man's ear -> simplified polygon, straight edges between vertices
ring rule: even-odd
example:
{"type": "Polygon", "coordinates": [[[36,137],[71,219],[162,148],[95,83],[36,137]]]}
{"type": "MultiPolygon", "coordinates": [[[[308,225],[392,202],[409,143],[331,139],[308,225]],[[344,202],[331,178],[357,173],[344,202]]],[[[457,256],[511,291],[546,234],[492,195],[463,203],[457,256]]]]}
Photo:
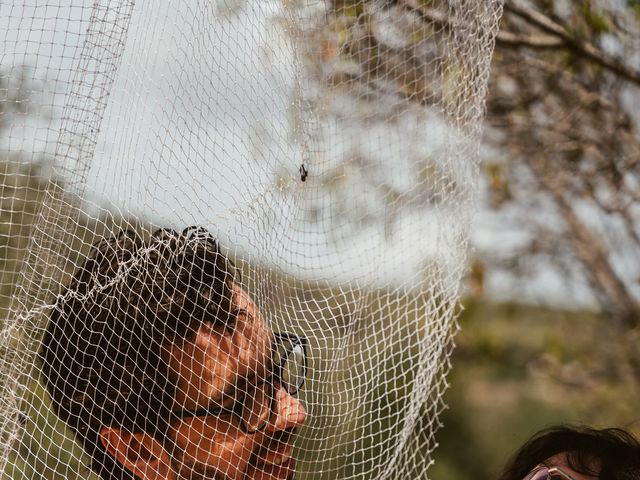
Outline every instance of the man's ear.
{"type": "Polygon", "coordinates": [[[172,469],[169,455],[160,442],[147,433],[132,433],[115,427],[103,427],[100,432],[100,440],[106,451],[129,471],[139,480],[175,480],[175,473],[172,469]]]}

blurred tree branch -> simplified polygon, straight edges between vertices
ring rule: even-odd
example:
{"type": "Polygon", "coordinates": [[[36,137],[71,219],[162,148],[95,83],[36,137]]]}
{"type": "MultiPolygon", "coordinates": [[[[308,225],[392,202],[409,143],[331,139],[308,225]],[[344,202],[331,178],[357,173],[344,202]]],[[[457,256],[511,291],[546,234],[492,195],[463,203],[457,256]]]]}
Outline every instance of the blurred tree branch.
{"type": "MultiPolygon", "coordinates": [[[[518,1],[513,0],[505,2],[505,11],[507,15],[512,14],[520,17],[532,25],[560,39],[562,43],[550,46],[554,47],[562,45],[572,50],[575,54],[599,64],[626,79],[640,85],[640,71],[630,67],[619,60],[607,54],[601,49],[597,47],[592,43],[571,33],[566,27],[558,23],[545,14],[518,1]]],[[[520,46],[535,46],[523,42],[520,46]]],[[[502,40],[499,36],[498,41],[502,40]]]]}
{"type": "MultiPolygon", "coordinates": [[[[507,0],[494,56],[493,73],[487,103],[486,144],[493,146],[501,158],[486,165],[492,207],[498,212],[517,212],[511,219],[512,227],[528,234],[529,241],[512,250],[492,253],[501,258],[493,267],[503,266],[515,273],[524,260],[556,270],[566,278],[580,278],[620,332],[640,329],[640,133],[638,127],[640,104],[640,71],[635,57],[640,39],[640,7],[633,3],[613,7],[605,1],[563,2],[556,0],[507,0]]],[[[446,106],[452,97],[448,81],[456,75],[471,78],[472,72],[464,71],[464,60],[453,60],[442,53],[448,37],[475,20],[445,2],[420,0],[332,0],[327,25],[315,32],[315,44],[322,45],[322,61],[333,66],[319,71],[331,88],[349,92],[362,101],[375,102],[387,95],[423,108],[442,108],[443,112],[456,112],[456,105],[446,106]]]]}
{"type": "MultiPolygon", "coordinates": [[[[519,204],[525,195],[545,196],[554,207],[548,213],[561,219],[564,232],[559,236],[555,255],[570,255],[580,264],[588,285],[600,304],[622,331],[638,328],[640,320],[640,303],[632,291],[638,280],[625,274],[621,261],[633,270],[640,271],[640,242],[638,210],[638,164],[640,145],[637,127],[628,104],[629,99],[639,100],[640,71],[622,61],[640,29],[638,18],[629,8],[625,19],[616,18],[623,13],[600,8],[598,1],[575,4],[561,16],[554,8],[555,2],[533,0],[526,3],[511,1],[506,2],[502,34],[497,43],[493,80],[488,101],[488,117],[491,128],[487,133],[487,140],[508,152],[506,180],[515,197],[503,203],[519,204]],[[511,34],[518,36],[552,35],[562,42],[545,50],[538,45],[503,40],[511,34]],[[599,43],[605,35],[616,40],[617,50],[607,54],[599,43]],[[533,175],[534,185],[527,179],[520,178],[516,165],[525,166],[533,175]],[[617,26],[622,20],[632,24],[631,35],[617,26]]],[[[541,228],[533,228],[533,236],[544,234],[541,228]]]]}

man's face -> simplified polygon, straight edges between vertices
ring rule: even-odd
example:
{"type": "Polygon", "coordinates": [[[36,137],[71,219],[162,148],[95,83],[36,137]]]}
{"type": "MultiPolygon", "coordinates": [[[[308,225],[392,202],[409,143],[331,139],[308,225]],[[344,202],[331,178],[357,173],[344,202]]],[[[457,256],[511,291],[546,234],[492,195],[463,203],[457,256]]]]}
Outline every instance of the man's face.
{"type": "MultiPolygon", "coordinates": [[[[173,422],[168,435],[177,447],[172,463],[180,479],[246,479],[259,480],[292,478],[295,470],[295,461],[292,457],[292,441],[296,429],[304,424],[306,413],[302,404],[283,387],[275,383],[273,413],[265,428],[255,433],[246,433],[241,427],[239,419],[231,414],[199,416],[173,422]]],[[[253,301],[245,291],[235,284],[233,304],[236,311],[236,321],[233,329],[202,324],[195,339],[170,349],[169,365],[178,377],[174,410],[192,410],[213,405],[232,406],[239,393],[235,387],[245,384],[257,384],[269,377],[271,370],[271,351],[272,333],[265,324],[253,301]]]]}

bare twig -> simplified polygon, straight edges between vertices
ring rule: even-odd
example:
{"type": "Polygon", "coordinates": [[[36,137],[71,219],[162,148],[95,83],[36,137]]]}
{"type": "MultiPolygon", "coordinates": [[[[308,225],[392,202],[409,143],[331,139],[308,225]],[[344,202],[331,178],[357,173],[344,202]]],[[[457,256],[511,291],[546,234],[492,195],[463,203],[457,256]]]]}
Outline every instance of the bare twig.
{"type": "Polygon", "coordinates": [[[554,35],[522,35],[502,30],[497,34],[496,41],[497,45],[509,47],[527,47],[535,49],[553,49],[562,47],[566,44],[563,40],[554,35]]]}
{"type": "Polygon", "coordinates": [[[639,320],[637,316],[639,307],[630,292],[612,268],[607,257],[606,250],[597,236],[585,226],[575,213],[574,209],[566,199],[565,194],[567,183],[563,175],[559,175],[554,171],[550,171],[545,168],[545,162],[542,158],[531,156],[528,163],[549,194],[553,196],[554,201],[562,217],[571,233],[568,237],[573,244],[573,249],[580,260],[586,267],[586,271],[595,292],[602,292],[606,297],[605,308],[626,328],[632,329],[638,326],[639,320]]]}
{"type": "Polygon", "coordinates": [[[630,81],[640,85],[640,71],[634,69],[626,65],[619,60],[605,53],[590,42],[583,40],[577,38],[563,27],[539,11],[530,8],[517,1],[512,0],[505,4],[505,10],[514,14],[524,19],[543,30],[562,39],[568,47],[578,54],[587,58],[623,77],[630,81]]]}
{"type": "MultiPolygon", "coordinates": [[[[518,34],[504,30],[500,31],[496,38],[496,44],[507,47],[526,47],[536,49],[556,49],[564,46],[633,82],[640,85],[640,71],[632,68],[615,58],[605,53],[590,42],[578,39],[560,25],[542,13],[516,2],[511,1],[504,5],[506,10],[526,20],[531,24],[548,33],[547,35],[535,34],[518,34]]],[[[397,0],[399,5],[416,14],[424,21],[443,28],[452,29],[458,27],[458,22],[450,17],[445,13],[429,7],[416,0],[397,0]]]]}

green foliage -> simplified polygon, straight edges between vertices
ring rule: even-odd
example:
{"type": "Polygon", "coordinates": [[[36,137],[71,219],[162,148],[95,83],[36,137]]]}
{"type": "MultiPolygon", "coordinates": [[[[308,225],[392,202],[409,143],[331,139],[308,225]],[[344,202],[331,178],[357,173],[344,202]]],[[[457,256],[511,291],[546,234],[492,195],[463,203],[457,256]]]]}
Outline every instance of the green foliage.
{"type": "Polygon", "coordinates": [[[31,228],[36,215],[40,207],[47,184],[40,178],[41,165],[27,164],[18,157],[14,157],[0,164],[0,322],[7,317],[10,299],[21,268],[24,255],[30,238],[31,228]]]}
{"type": "Polygon", "coordinates": [[[343,15],[356,18],[360,17],[364,12],[364,3],[360,0],[336,0],[334,10],[337,15],[343,15]]]}
{"type": "Polygon", "coordinates": [[[52,410],[48,396],[39,382],[33,380],[28,386],[28,391],[23,399],[22,410],[27,418],[23,434],[9,458],[7,468],[0,476],[1,480],[43,479],[54,480],[95,479],[87,467],[89,460],[85,455],[80,445],[75,442],[72,435],[58,419],[52,410]]]}
{"type": "Polygon", "coordinates": [[[450,407],[441,418],[445,426],[437,435],[440,446],[435,452],[436,462],[429,475],[440,480],[494,480],[508,457],[531,435],[542,428],[559,423],[576,423],[602,427],[635,425],[637,435],[640,429],[633,399],[638,397],[633,382],[622,382],[606,364],[606,351],[619,349],[622,338],[600,334],[604,319],[590,312],[554,310],[517,304],[493,304],[470,301],[460,320],[461,330],[457,338],[450,381],[452,386],[445,398],[450,407]],[[601,338],[599,345],[594,345],[593,338],[601,338]]]}
{"type": "Polygon", "coordinates": [[[607,17],[605,12],[594,9],[590,4],[585,2],[581,8],[582,15],[585,21],[590,28],[592,32],[598,34],[607,33],[611,31],[611,27],[609,19],[607,17]]]}

